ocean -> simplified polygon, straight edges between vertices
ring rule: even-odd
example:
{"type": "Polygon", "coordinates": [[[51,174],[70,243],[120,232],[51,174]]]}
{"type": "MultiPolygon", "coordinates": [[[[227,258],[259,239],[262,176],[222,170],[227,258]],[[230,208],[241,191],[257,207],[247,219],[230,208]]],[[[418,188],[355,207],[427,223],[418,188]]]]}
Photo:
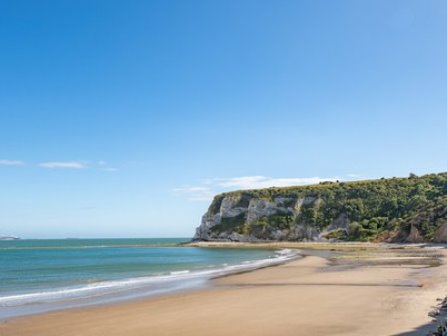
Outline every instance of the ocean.
{"type": "Polygon", "coordinates": [[[170,239],[65,239],[0,241],[0,319],[64,308],[76,307],[155,295],[207,285],[209,279],[213,277],[239,271],[253,269],[281,262],[296,256],[294,252],[287,250],[279,251],[260,249],[238,249],[186,247],[176,246],[189,238],[172,238],[170,239]]]}

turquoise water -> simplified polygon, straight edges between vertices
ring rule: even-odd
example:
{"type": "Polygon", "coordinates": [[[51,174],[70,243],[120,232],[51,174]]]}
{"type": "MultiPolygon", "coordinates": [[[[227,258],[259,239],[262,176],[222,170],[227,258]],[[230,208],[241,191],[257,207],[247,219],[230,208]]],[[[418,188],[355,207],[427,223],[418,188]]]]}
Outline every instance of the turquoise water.
{"type": "Polygon", "coordinates": [[[229,249],[181,247],[175,245],[189,239],[80,239],[0,241],[0,309],[0,317],[18,315],[25,312],[48,310],[61,304],[80,305],[86,302],[91,303],[125,297],[135,297],[165,292],[172,290],[191,287],[203,283],[211,277],[248,268],[255,268],[279,261],[288,257],[287,253],[280,254],[270,250],[246,249],[229,249]]]}

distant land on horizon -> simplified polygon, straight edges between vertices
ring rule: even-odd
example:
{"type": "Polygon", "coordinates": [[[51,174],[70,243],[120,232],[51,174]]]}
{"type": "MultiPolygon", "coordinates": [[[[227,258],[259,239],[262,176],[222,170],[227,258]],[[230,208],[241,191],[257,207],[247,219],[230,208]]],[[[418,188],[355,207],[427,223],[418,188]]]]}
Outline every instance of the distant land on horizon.
{"type": "Polygon", "coordinates": [[[0,235],[0,240],[17,240],[21,239],[20,237],[11,235],[0,235]]]}

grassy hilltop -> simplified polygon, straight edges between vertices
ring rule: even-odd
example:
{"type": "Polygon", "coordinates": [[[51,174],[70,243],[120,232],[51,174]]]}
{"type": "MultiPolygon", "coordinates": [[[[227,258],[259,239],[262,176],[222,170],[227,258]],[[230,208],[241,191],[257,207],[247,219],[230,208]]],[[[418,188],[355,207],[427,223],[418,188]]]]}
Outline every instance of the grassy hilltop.
{"type": "Polygon", "coordinates": [[[217,195],[214,199],[195,238],[205,240],[224,239],[232,234],[253,239],[282,240],[301,240],[304,236],[295,232],[306,230],[313,233],[307,239],[321,238],[343,240],[370,241],[447,241],[447,173],[425,175],[420,177],[413,174],[409,177],[349,182],[323,182],[317,185],[236,191],[217,195]]]}

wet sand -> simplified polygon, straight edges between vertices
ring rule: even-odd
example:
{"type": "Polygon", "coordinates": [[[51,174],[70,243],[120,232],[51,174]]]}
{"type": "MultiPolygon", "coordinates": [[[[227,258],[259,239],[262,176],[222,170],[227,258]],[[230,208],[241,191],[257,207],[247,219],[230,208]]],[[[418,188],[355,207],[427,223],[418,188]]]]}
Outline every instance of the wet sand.
{"type": "Polygon", "coordinates": [[[436,260],[443,260],[446,254],[443,249],[433,250],[418,249],[401,251],[380,247],[372,250],[351,251],[338,254],[333,258],[327,259],[316,256],[309,256],[281,265],[215,279],[209,288],[109,305],[68,310],[12,319],[0,323],[0,336],[16,336],[88,335],[92,336],[113,335],[135,336],[140,335],[287,335],[369,335],[373,336],[388,335],[426,335],[431,321],[427,314],[436,303],[436,298],[447,296],[447,266],[428,267],[436,260]]]}

